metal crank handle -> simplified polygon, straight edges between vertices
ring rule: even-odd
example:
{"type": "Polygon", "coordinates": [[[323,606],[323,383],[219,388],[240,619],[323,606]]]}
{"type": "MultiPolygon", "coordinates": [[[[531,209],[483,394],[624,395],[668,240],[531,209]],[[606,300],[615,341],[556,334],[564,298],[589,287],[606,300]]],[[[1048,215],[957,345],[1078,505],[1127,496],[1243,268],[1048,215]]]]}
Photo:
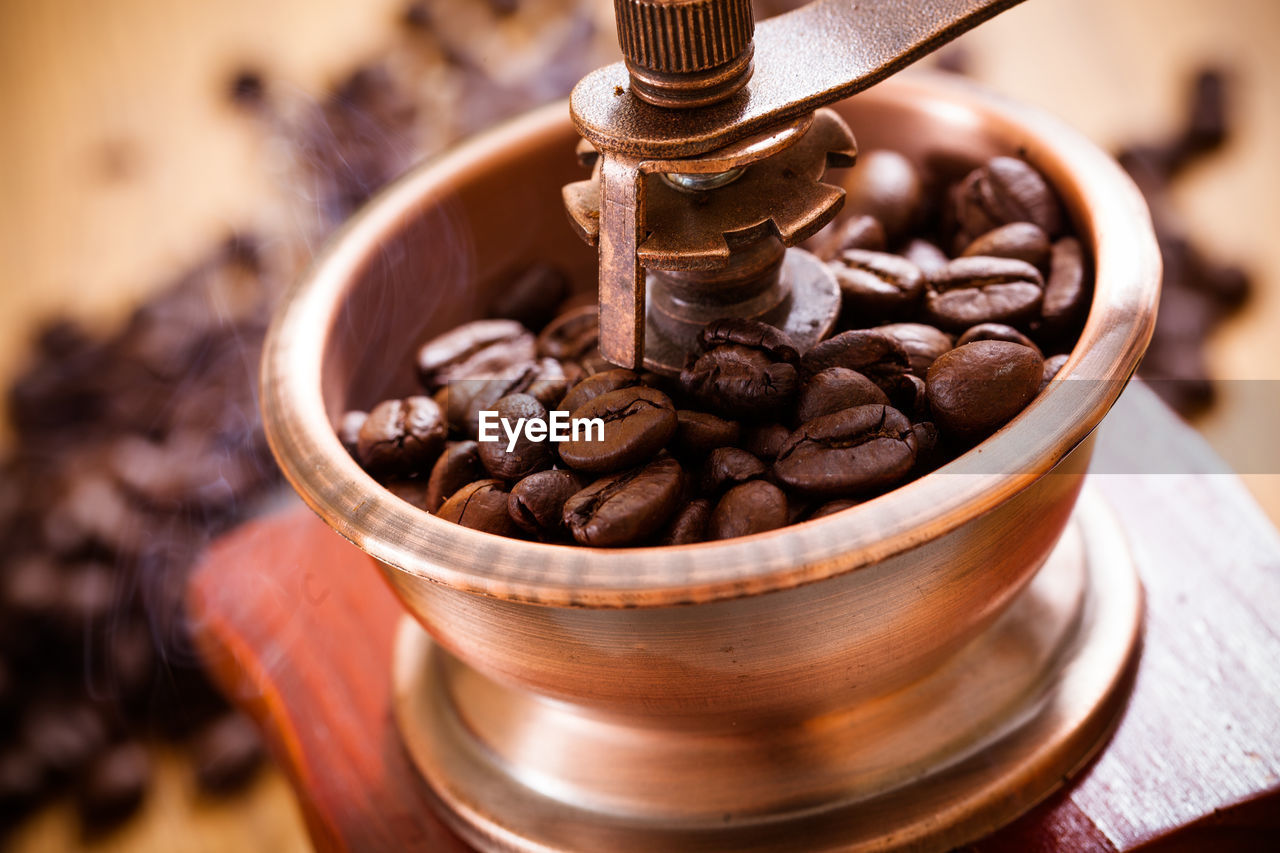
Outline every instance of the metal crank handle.
{"type": "MultiPolygon", "coordinates": [[[[638,368],[644,365],[646,275],[637,253],[650,230],[646,213],[644,172],[658,170],[698,180],[699,165],[755,159],[744,152],[811,118],[817,109],[868,87],[1021,0],[821,0],[754,26],[749,0],[613,0],[624,61],[590,73],[574,89],[569,106],[578,132],[599,151],[599,182],[589,215],[575,217],[584,237],[599,246],[600,342],[602,354],[614,364],[638,368]]],[[[567,188],[566,202],[571,212],[584,209],[581,189],[567,188]]],[[[679,250],[663,258],[665,269],[683,268],[679,250]]],[[[839,208],[840,199],[825,204],[822,215],[829,219],[839,208]]]]}
{"type": "Polygon", "coordinates": [[[749,0],[615,0],[622,46],[629,59],[591,72],[571,92],[571,112],[578,132],[601,150],[645,157],[684,158],[721,148],[743,137],[813,111],[869,87],[1022,0],[820,0],[759,23],[751,40],[749,0]],[[723,99],[709,105],[693,96],[686,105],[699,108],[676,113],[668,108],[680,102],[650,94],[667,80],[670,92],[693,84],[723,99]],[[735,49],[738,54],[709,69],[703,67],[735,49]],[[745,43],[738,37],[745,22],[745,43]]]}

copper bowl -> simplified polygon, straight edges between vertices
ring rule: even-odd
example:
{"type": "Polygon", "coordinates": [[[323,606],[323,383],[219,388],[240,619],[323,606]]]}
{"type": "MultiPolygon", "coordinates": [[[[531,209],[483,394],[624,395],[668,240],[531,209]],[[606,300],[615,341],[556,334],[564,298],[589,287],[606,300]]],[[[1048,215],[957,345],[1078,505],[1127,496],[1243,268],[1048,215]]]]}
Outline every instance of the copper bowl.
{"type": "MultiPolygon", "coordinates": [[[[891,146],[935,170],[1018,151],[1050,178],[1095,261],[1097,287],[1087,325],[1060,378],[1093,381],[1056,383],[994,437],[937,472],[837,515],[742,539],[680,547],[608,550],[529,543],[464,529],[421,512],[380,487],[343,449],[332,426],[343,411],[414,391],[411,352],[425,337],[480,315],[511,272],[541,260],[570,272],[578,288],[595,288],[595,256],[570,231],[560,207],[560,186],[583,176],[574,156],[575,135],[563,102],[534,112],[417,169],[383,192],[342,229],[288,296],[268,335],[262,375],[262,403],[267,435],[284,473],[304,500],[334,529],[373,557],[404,604],[447,655],[434,678],[466,702],[466,679],[480,679],[506,697],[528,698],[524,723],[479,712],[466,725],[541,795],[681,823],[724,809],[722,796],[699,797],[696,787],[626,779],[628,771],[586,770],[528,747],[530,706],[646,736],[651,747],[657,732],[777,731],[808,724],[918,681],[973,642],[1027,586],[1058,543],[1076,504],[1091,452],[1090,435],[1119,395],[1146,348],[1155,319],[1160,265],[1147,211],[1135,186],[1109,157],[1061,122],[957,80],[920,74],[890,80],[837,106],[865,151],[891,146]]],[[[723,794],[760,815],[813,807],[830,793],[772,767],[770,786],[735,786],[723,794]]],[[[501,836],[446,791],[444,796],[476,838],[501,836]]],[[[706,789],[696,762],[684,772],[706,789]]]]}

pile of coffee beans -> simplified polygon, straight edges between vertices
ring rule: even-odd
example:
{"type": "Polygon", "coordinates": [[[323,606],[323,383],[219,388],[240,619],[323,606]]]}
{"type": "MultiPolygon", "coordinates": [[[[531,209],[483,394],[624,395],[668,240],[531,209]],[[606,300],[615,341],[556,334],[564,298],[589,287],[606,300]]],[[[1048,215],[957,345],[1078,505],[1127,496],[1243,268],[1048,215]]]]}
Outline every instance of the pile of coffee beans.
{"type": "Polygon", "coordinates": [[[210,539],[249,515],[279,480],[259,427],[254,381],[273,271],[254,239],[236,237],[133,313],[122,329],[101,337],[66,318],[53,322],[40,334],[31,364],[10,390],[8,404],[16,441],[0,480],[0,533],[5,543],[0,589],[0,826],[14,821],[54,792],[71,791],[89,829],[108,825],[133,811],[143,799],[152,771],[143,739],[159,736],[187,744],[205,790],[228,788],[227,780],[249,778],[264,756],[254,725],[228,708],[201,671],[183,613],[186,572],[210,539]]]}
{"type": "Polygon", "coordinates": [[[1177,410],[1190,416],[1206,409],[1214,401],[1214,390],[1205,356],[1205,345],[1216,326],[1246,303],[1253,288],[1247,271],[1236,265],[1215,260],[1210,252],[1197,245],[1191,229],[1181,219],[1171,195],[1173,185],[1197,163],[1229,143],[1228,75],[1220,69],[1203,69],[1195,75],[1189,88],[1183,126],[1167,139],[1153,143],[1128,146],[1118,153],[1121,164],[1128,170],[1148,201],[1164,265],[1158,320],[1151,343],[1139,371],[1142,376],[1152,380],[1152,388],[1177,410]]]}
{"type": "Polygon", "coordinates": [[[812,247],[834,272],[843,300],[836,333],[804,352],[780,329],[751,319],[721,319],[701,329],[698,349],[677,377],[615,368],[600,357],[595,305],[577,295],[535,332],[536,308],[564,299],[565,279],[545,266],[530,270],[515,283],[498,317],[470,322],[425,342],[415,356],[422,393],[346,414],[337,428],[344,443],[362,465],[401,498],[448,521],[504,536],[605,547],[688,543],[750,535],[845,509],[918,477],[991,435],[1020,412],[1062,367],[1084,321],[1093,289],[1088,257],[1046,179],[1023,159],[999,156],[950,180],[920,173],[909,159],[891,150],[865,155],[848,180],[848,215],[814,239],[812,247]],[[554,410],[580,431],[554,436],[554,410]]]}
{"type": "MultiPolygon", "coordinates": [[[[9,391],[11,450],[0,463],[0,747],[0,834],[56,795],[73,795],[87,829],[102,830],[137,810],[152,774],[146,741],[177,739],[194,759],[194,776],[203,792],[229,792],[251,777],[264,755],[254,724],[230,709],[207,680],[191,646],[183,599],[188,572],[207,542],[275,498],[280,485],[259,426],[255,386],[262,338],[272,305],[309,251],[373,192],[415,162],[494,121],[566,93],[583,73],[603,63],[600,50],[613,36],[597,29],[588,1],[553,16],[508,0],[492,0],[491,15],[524,53],[494,57],[484,29],[461,28],[452,23],[468,0],[414,0],[403,12],[403,27],[376,57],[342,73],[327,93],[315,100],[250,65],[228,73],[225,97],[286,153],[292,165],[284,193],[297,208],[217,248],[138,308],[122,329],[91,331],[70,317],[52,318],[38,335],[26,369],[9,391]],[[504,60],[522,64],[520,74],[491,74],[504,60]],[[537,44],[561,47],[532,57],[537,44]]],[[[540,325],[550,318],[534,310],[525,320],[540,325]]]]}
{"type": "MultiPolygon", "coordinates": [[[[1213,252],[1197,242],[1195,232],[1183,220],[1172,194],[1178,182],[1198,164],[1229,147],[1232,136],[1231,71],[1218,67],[1203,67],[1191,73],[1180,127],[1162,139],[1125,145],[1116,153],[1120,164],[1130,173],[1147,201],[1163,261],[1163,278],[1156,327],[1138,373],[1175,411],[1192,418],[1212,407],[1216,393],[1206,356],[1206,345],[1218,326],[1246,305],[1255,286],[1246,268],[1215,257],[1213,252]]],[[[970,73],[970,56],[961,43],[953,43],[938,53],[936,67],[962,74],[970,73]]]]}

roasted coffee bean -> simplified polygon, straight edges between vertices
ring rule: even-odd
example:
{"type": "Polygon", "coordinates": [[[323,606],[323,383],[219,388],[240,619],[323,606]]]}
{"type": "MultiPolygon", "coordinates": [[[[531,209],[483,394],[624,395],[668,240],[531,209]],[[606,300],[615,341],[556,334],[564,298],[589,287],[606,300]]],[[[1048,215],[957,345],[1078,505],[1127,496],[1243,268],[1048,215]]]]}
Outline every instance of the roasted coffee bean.
{"type": "Polygon", "coordinates": [[[1241,307],[1247,300],[1253,288],[1251,278],[1245,270],[1237,266],[1210,264],[1202,264],[1198,270],[1193,282],[1197,287],[1211,295],[1217,303],[1227,309],[1235,309],[1241,307]]]}
{"type": "Polygon", "coordinates": [[[679,463],[671,457],[663,457],[638,468],[601,478],[569,498],[564,507],[564,522],[576,541],[580,544],[599,547],[613,547],[639,544],[660,530],[678,506],[684,486],[685,475],[679,463]]]}
{"type": "Polygon", "coordinates": [[[764,532],[786,526],[790,521],[787,498],[783,491],[771,483],[759,479],[741,483],[728,490],[719,500],[711,514],[707,527],[707,539],[720,540],[764,532]]]}
{"type": "Polygon", "coordinates": [[[522,365],[533,360],[535,356],[535,337],[519,323],[512,320],[492,319],[472,321],[434,338],[420,348],[417,358],[417,366],[420,380],[427,391],[433,391],[454,381],[498,376],[518,365],[522,365]]]}
{"type": "Polygon", "coordinates": [[[238,319],[244,319],[260,306],[259,280],[252,265],[224,255],[211,260],[191,278],[136,309],[117,345],[126,360],[152,376],[174,382],[183,375],[200,374],[221,355],[239,355],[237,346],[228,346],[239,331],[235,324],[238,319]]]}
{"type": "Polygon", "coordinates": [[[841,314],[858,326],[869,326],[890,320],[902,319],[915,308],[924,293],[925,277],[918,267],[902,256],[862,250],[845,250],[829,265],[834,273],[841,292],[841,314]]]}
{"type": "Polygon", "coordinates": [[[712,495],[718,494],[725,489],[747,481],[765,476],[768,470],[767,466],[757,458],[746,451],[731,447],[721,447],[711,452],[702,469],[701,484],[703,492],[712,495]]]}
{"type": "Polygon", "coordinates": [[[1171,407],[1180,412],[1195,414],[1212,404],[1215,394],[1204,353],[1197,342],[1163,341],[1156,339],[1148,350],[1143,362],[1148,376],[1154,380],[1151,384],[1153,390],[1171,407]]]}
{"type": "Polygon", "coordinates": [[[338,437],[349,454],[356,455],[357,451],[359,431],[368,417],[368,412],[356,410],[345,412],[339,422],[337,429],[338,437]]]}
{"type": "Polygon", "coordinates": [[[487,479],[469,483],[461,488],[445,501],[437,513],[440,518],[468,528],[501,535],[516,536],[517,529],[507,510],[509,496],[501,480],[487,479]]]}
{"type": "Polygon", "coordinates": [[[93,762],[77,786],[77,808],[83,822],[91,828],[103,828],[118,823],[135,812],[142,801],[151,778],[151,764],[145,748],[139,742],[126,742],[113,747],[93,762]]]}
{"type": "Polygon", "coordinates": [[[442,411],[431,397],[415,396],[400,400],[387,400],[375,407],[361,428],[358,438],[358,454],[363,465],[372,472],[407,475],[426,472],[436,459],[444,446],[447,431],[442,411]]]}
{"type": "Polygon", "coordinates": [[[197,506],[215,510],[233,505],[255,490],[264,476],[263,468],[251,456],[227,454],[222,442],[204,431],[192,428],[170,430],[163,443],[135,435],[123,435],[110,444],[107,454],[107,467],[122,490],[151,509],[197,506]]]}
{"type": "Polygon", "coordinates": [[[598,309],[593,303],[575,307],[559,315],[537,337],[537,351],[539,355],[558,359],[562,361],[582,361],[589,358],[597,349],[599,336],[598,309]]]}
{"type": "Polygon", "coordinates": [[[915,461],[916,443],[909,420],[894,408],[881,405],[868,405],[845,410],[810,421],[793,432],[774,463],[774,473],[784,485],[806,494],[816,496],[851,496],[879,491],[896,484],[909,473],[915,461]]]}
{"type": "Polygon", "coordinates": [[[572,412],[571,419],[600,419],[604,422],[603,439],[598,441],[589,428],[580,436],[561,443],[559,449],[561,459],[569,466],[577,470],[595,473],[611,473],[640,464],[667,446],[676,432],[678,421],[674,405],[666,395],[655,389],[638,386],[604,393],[572,412]]]}
{"type": "Polygon", "coordinates": [[[950,260],[944,251],[934,244],[919,238],[915,238],[909,243],[903,252],[903,256],[914,264],[927,276],[931,276],[945,267],[950,260]]]}
{"type": "Polygon", "coordinates": [[[227,96],[235,105],[248,109],[259,109],[265,105],[266,95],[266,85],[260,72],[251,68],[244,68],[235,73],[227,87],[227,96]]]}
{"type": "Polygon", "coordinates": [[[67,425],[99,417],[110,408],[108,394],[94,376],[107,356],[99,347],[77,351],[66,358],[37,359],[9,388],[8,401],[12,419],[20,435],[34,439],[49,431],[66,429],[67,425]]]}
{"type": "Polygon", "coordinates": [[[688,503],[676,512],[658,544],[663,545],[682,545],[705,541],[706,531],[712,508],[711,501],[704,499],[696,499],[688,503]]]}
{"type": "Polygon", "coordinates": [[[407,168],[414,149],[413,139],[422,121],[417,105],[403,86],[396,85],[389,63],[360,66],[340,80],[329,95],[303,116],[305,121],[297,132],[295,159],[307,169],[308,191],[325,227],[332,227],[349,216],[378,188],[407,168]]]}
{"type": "Polygon", "coordinates": [[[527,394],[513,394],[502,398],[495,404],[497,440],[480,442],[479,456],[486,469],[492,476],[507,480],[517,480],[551,466],[553,457],[552,446],[546,433],[549,429],[546,407],[527,394]],[[506,432],[506,427],[501,426],[504,421],[513,429],[519,430],[513,445],[506,432]]]}
{"type": "Polygon", "coordinates": [[[247,717],[237,712],[231,712],[214,721],[198,734],[192,746],[197,784],[206,792],[223,793],[237,789],[252,779],[265,760],[265,751],[258,731],[247,717]]]}
{"type": "Polygon", "coordinates": [[[733,417],[755,419],[772,416],[790,405],[798,388],[798,378],[795,366],[787,361],[779,361],[761,349],[735,344],[723,344],[703,353],[693,364],[682,371],[680,379],[683,390],[704,406],[733,417]]]}
{"type": "Polygon", "coordinates": [[[1226,76],[1220,69],[1208,68],[1200,71],[1194,79],[1188,106],[1186,127],[1179,142],[1179,158],[1184,162],[1198,155],[1212,151],[1221,146],[1227,139],[1229,123],[1226,105],[1226,76]]]}
{"type": "Polygon", "coordinates": [[[902,376],[908,372],[910,365],[906,349],[894,336],[875,329],[846,331],[819,343],[807,352],[801,362],[801,368],[805,376],[810,376],[832,367],[844,367],[861,373],[888,393],[897,387],[902,376]]]}
{"type": "Polygon", "coordinates": [[[4,827],[34,805],[47,788],[47,778],[43,762],[27,745],[12,745],[0,752],[0,828],[4,827]]]}
{"type": "Polygon", "coordinates": [[[14,696],[14,687],[13,678],[4,659],[0,656],[0,724],[7,723],[7,719],[12,708],[14,696]]]}
{"type": "Polygon", "coordinates": [[[956,341],[956,346],[962,346],[973,342],[987,340],[996,340],[1017,343],[1035,350],[1037,354],[1041,353],[1040,348],[1028,337],[1013,327],[999,323],[983,323],[972,327],[964,332],[956,341]]]}
{"type": "Polygon", "coordinates": [[[41,555],[32,555],[21,559],[6,567],[6,571],[0,577],[0,601],[6,621],[13,620],[25,632],[47,627],[53,623],[59,611],[63,579],[57,565],[41,555]]]}
{"type": "MultiPolygon", "coordinates": [[[[123,623],[114,625],[108,640],[108,659],[105,665],[109,688],[118,696],[127,701],[143,698],[153,683],[157,670],[157,654],[149,626],[145,622],[118,620],[123,623]]],[[[119,605],[117,613],[124,608],[119,605]]]]}
{"type": "Polygon", "coordinates": [[[1072,332],[1086,312],[1090,289],[1086,282],[1083,251],[1080,242],[1071,236],[1059,240],[1053,245],[1051,267],[1045,289],[1041,313],[1045,334],[1060,337],[1072,332]]]}
{"type": "Polygon", "coordinates": [[[777,328],[761,322],[742,318],[727,318],[710,322],[699,333],[698,342],[704,351],[726,345],[735,345],[762,351],[776,361],[795,363],[799,357],[798,350],[789,335],[777,328]]]}
{"type": "Polygon", "coordinates": [[[887,240],[884,228],[874,216],[866,215],[858,215],[838,221],[822,231],[813,238],[813,253],[822,260],[827,261],[834,259],[843,251],[851,249],[860,249],[878,252],[886,251],[887,240]]]}
{"type": "Polygon", "coordinates": [[[742,440],[742,447],[753,455],[765,461],[771,462],[776,458],[782,447],[790,436],[792,430],[783,424],[773,423],[747,426],[743,431],[742,440]]]}
{"type": "MultiPolygon", "coordinates": [[[[1173,173],[1179,166],[1181,149],[1178,140],[1170,144],[1136,144],[1123,147],[1117,153],[1116,158],[1147,196],[1149,205],[1155,196],[1163,194],[1173,173]]],[[[1152,213],[1159,213],[1158,208],[1152,203],[1152,213]]]]}
{"type": "Polygon", "coordinates": [[[618,368],[593,374],[582,379],[571,388],[556,408],[572,413],[597,397],[605,393],[642,384],[640,375],[630,369],[618,368]]]}
{"type": "Polygon", "coordinates": [[[850,215],[873,215],[882,225],[891,243],[903,236],[920,217],[923,199],[921,179],[912,161],[895,151],[881,149],[859,154],[857,167],[847,171],[841,182],[847,194],[844,210],[850,215]]]}
{"type": "Polygon", "coordinates": [[[956,189],[954,217],[971,240],[1003,225],[1015,222],[1030,222],[1041,228],[1049,237],[1056,237],[1062,229],[1062,216],[1058,200],[1039,172],[1023,161],[1012,157],[996,157],[971,172],[956,189]]]}
{"type": "Polygon", "coordinates": [[[973,56],[966,44],[953,42],[935,53],[936,61],[934,67],[939,71],[960,75],[967,75],[973,72],[973,56]]]}
{"type": "Polygon", "coordinates": [[[931,419],[931,411],[929,406],[926,381],[922,378],[909,373],[902,377],[896,387],[890,390],[888,394],[890,406],[907,417],[909,421],[914,422],[931,419]]]}
{"type": "Polygon", "coordinates": [[[1211,295],[1189,283],[1191,260],[1175,246],[1166,246],[1163,252],[1165,264],[1165,280],[1160,294],[1158,327],[1161,331],[1154,346],[1177,346],[1186,342],[1196,350],[1210,332],[1220,313],[1220,309],[1211,295]]]}
{"type": "Polygon", "coordinates": [[[677,411],[677,429],[673,445],[674,451],[681,455],[697,457],[703,456],[718,448],[737,444],[741,436],[741,426],[739,422],[724,419],[707,413],[683,409],[677,411]]]}
{"type": "Polygon", "coordinates": [[[938,449],[941,437],[936,425],[930,421],[920,421],[912,424],[912,431],[915,436],[917,445],[915,473],[921,475],[934,469],[939,461],[938,449]]]}
{"type": "Polygon", "coordinates": [[[882,379],[880,384],[887,397],[891,406],[912,417],[917,408],[917,399],[919,395],[919,386],[923,381],[909,372],[905,372],[899,375],[882,379]]]}
{"type": "Polygon", "coordinates": [[[513,366],[501,375],[481,376],[467,380],[454,380],[449,384],[445,410],[449,427],[472,438],[478,437],[479,412],[493,409],[499,399],[511,394],[526,393],[548,407],[563,397],[567,387],[566,375],[560,363],[549,357],[513,366]]]}
{"type": "Polygon", "coordinates": [[[932,323],[947,331],[960,331],[981,323],[996,322],[1012,325],[1025,325],[1035,318],[1041,306],[1043,297],[1043,280],[1038,270],[1023,261],[1002,258],[980,257],[963,257],[950,262],[944,270],[931,277],[925,298],[926,312],[932,323]]]}
{"type": "Polygon", "coordinates": [[[908,374],[900,391],[890,401],[913,422],[929,417],[930,413],[927,394],[927,386],[925,380],[913,374],[908,374]]]}
{"type": "Polygon", "coordinates": [[[583,481],[573,472],[562,469],[539,471],[522,479],[512,487],[507,504],[508,512],[514,522],[523,529],[544,539],[555,539],[563,530],[563,511],[566,500],[583,488],[583,481]]]}
{"type": "Polygon", "coordinates": [[[137,555],[145,543],[149,518],[129,500],[117,484],[102,471],[88,471],[73,479],[45,513],[41,532],[45,543],[55,554],[66,557],[97,547],[119,555],[137,555]]]}
{"type": "Polygon", "coordinates": [[[22,739],[30,747],[52,777],[62,779],[74,776],[99,755],[107,745],[107,731],[101,716],[86,704],[73,704],[66,706],[33,706],[28,708],[22,739]]]}
{"type": "Polygon", "coordinates": [[[1041,382],[1037,393],[1043,392],[1056,377],[1065,365],[1070,356],[1067,354],[1057,354],[1045,359],[1042,374],[1041,382]]]}
{"type": "Polygon", "coordinates": [[[532,361],[515,365],[498,375],[478,376],[468,379],[455,379],[445,387],[436,391],[432,398],[444,413],[447,426],[450,431],[475,438],[478,433],[478,419],[480,411],[492,409],[497,400],[511,393],[519,393],[530,385],[536,368],[532,361]]]}
{"type": "Polygon", "coordinates": [[[917,377],[924,378],[929,367],[936,358],[953,347],[954,343],[952,336],[933,326],[920,323],[903,322],[883,325],[876,327],[875,331],[891,335],[901,344],[907,353],[910,372],[917,377]]]}
{"type": "Polygon", "coordinates": [[[449,443],[432,468],[429,476],[424,508],[429,512],[437,512],[443,503],[466,484],[485,477],[485,468],[479,456],[479,442],[469,440],[449,443]]]}
{"type": "Polygon", "coordinates": [[[95,625],[100,628],[106,625],[115,605],[117,596],[116,574],[112,567],[89,562],[64,570],[57,605],[57,616],[60,628],[64,636],[79,641],[88,634],[95,625]]]}
{"type": "Polygon", "coordinates": [[[524,393],[534,398],[545,408],[549,409],[563,399],[569,388],[569,380],[563,366],[558,360],[551,358],[542,358],[535,363],[535,371],[528,386],[522,390],[514,393],[524,393]]]}
{"type": "Polygon", "coordinates": [[[801,425],[823,415],[831,414],[845,408],[874,404],[886,405],[889,401],[883,390],[864,375],[848,368],[832,367],[818,372],[806,379],[801,389],[797,403],[796,419],[801,425]]]}
{"type": "Polygon", "coordinates": [[[563,272],[547,264],[535,264],[513,278],[503,287],[497,290],[490,312],[491,317],[514,320],[527,329],[540,329],[553,318],[555,308],[568,294],[569,282],[563,272]]]}
{"type": "Polygon", "coordinates": [[[962,256],[980,256],[1009,258],[1026,262],[1038,268],[1042,268],[1049,257],[1051,249],[1049,238],[1042,228],[1030,222],[1012,222],[989,231],[977,237],[964,249],[962,256]]]}
{"type": "Polygon", "coordinates": [[[1035,350],[1018,344],[1002,341],[979,341],[956,348],[940,357],[929,370],[927,381],[929,400],[934,419],[940,429],[965,441],[981,440],[994,432],[1018,414],[1037,393],[1043,376],[1043,361],[1035,350]]]}
{"type": "Polygon", "coordinates": [[[862,501],[847,499],[839,499],[827,502],[821,505],[809,515],[809,520],[823,518],[844,510],[858,505],[862,501]]]}

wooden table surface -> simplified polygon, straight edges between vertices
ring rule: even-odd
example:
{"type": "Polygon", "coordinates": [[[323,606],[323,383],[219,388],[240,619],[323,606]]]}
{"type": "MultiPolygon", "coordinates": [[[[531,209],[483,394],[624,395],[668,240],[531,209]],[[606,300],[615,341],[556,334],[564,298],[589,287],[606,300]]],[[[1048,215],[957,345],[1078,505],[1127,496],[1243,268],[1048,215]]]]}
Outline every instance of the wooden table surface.
{"type": "MultiPolygon", "coordinates": [[[[6,203],[0,209],[0,381],[15,374],[34,319],[67,308],[94,323],[114,323],[141,296],[238,226],[280,227],[281,178],[262,137],[220,97],[229,75],[245,61],[303,91],[314,91],[386,42],[401,0],[223,0],[217,4],[185,0],[2,0],[0,15],[0,186],[6,203]]],[[[1280,5],[1272,0],[1032,0],[965,37],[978,77],[998,90],[1052,110],[1106,145],[1158,136],[1176,121],[1185,78],[1200,61],[1222,61],[1234,69],[1239,85],[1239,132],[1228,152],[1197,169],[1178,189],[1177,201],[1203,243],[1223,257],[1248,263],[1258,283],[1257,299],[1212,342],[1212,363],[1219,378],[1279,379],[1280,365],[1269,354],[1280,331],[1280,229],[1280,111],[1274,95],[1280,88],[1280,5]]],[[[208,803],[192,793],[180,762],[161,760],[163,784],[139,820],[91,849],[165,850],[292,849],[305,845],[300,822],[282,781],[271,775],[232,803],[208,803]]],[[[1237,382],[1224,387],[1221,405],[1197,425],[1215,447],[1232,452],[1251,436],[1268,399],[1237,382]]],[[[63,850],[77,842],[64,807],[43,812],[13,839],[14,850],[63,850]]],[[[1262,467],[1243,478],[1271,518],[1280,522],[1280,478],[1262,467]]]]}

